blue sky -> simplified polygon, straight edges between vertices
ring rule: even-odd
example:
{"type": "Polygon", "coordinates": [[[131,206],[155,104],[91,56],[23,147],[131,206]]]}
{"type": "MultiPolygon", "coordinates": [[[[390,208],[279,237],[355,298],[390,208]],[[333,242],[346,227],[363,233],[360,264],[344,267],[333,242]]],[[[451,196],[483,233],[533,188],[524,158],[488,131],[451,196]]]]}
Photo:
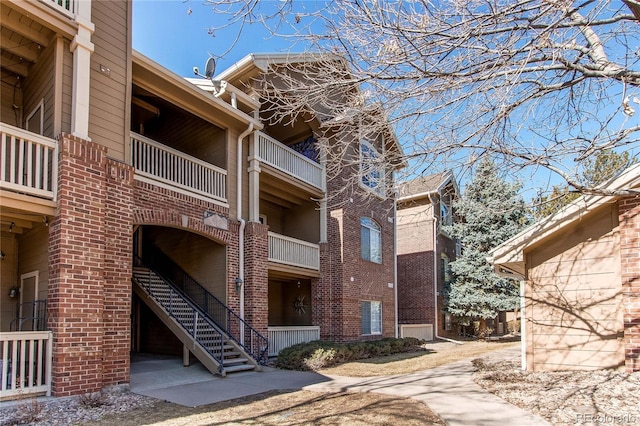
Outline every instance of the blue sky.
{"type": "MultiPolygon", "coordinates": [[[[210,35],[208,29],[226,24],[228,17],[214,14],[210,5],[206,6],[202,0],[133,0],[133,48],[167,68],[182,76],[193,77],[192,69],[196,65],[203,73],[205,63],[210,54],[220,56],[230,47],[238,32],[237,26],[210,35]]],[[[217,61],[216,73],[219,73],[250,53],[301,51],[300,47],[292,48],[290,41],[271,37],[268,31],[260,25],[254,25],[244,30],[238,43],[227,55],[217,61]]]]}

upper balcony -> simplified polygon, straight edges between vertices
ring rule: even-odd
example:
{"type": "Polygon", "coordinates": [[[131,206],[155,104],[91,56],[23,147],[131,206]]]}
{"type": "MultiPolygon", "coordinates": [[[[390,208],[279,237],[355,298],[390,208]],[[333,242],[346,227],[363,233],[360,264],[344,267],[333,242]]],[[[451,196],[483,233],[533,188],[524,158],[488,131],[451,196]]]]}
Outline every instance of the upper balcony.
{"type": "Polygon", "coordinates": [[[145,178],[156,184],[181,192],[192,195],[196,195],[227,204],[226,185],[227,172],[223,169],[143,136],[132,132],[131,137],[131,151],[132,164],[138,177],[145,178]]]}
{"type": "Polygon", "coordinates": [[[58,141],[0,122],[0,189],[7,190],[20,194],[37,197],[43,199],[55,201],[58,163],[58,141]]]}
{"type": "Polygon", "coordinates": [[[304,183],[321,192],[325,192],[325,182],[324,167],[284,144],[262,132],[257,132],[256,154],[261,163],[265,164],[286,175],[294,178],[304,183]]]}

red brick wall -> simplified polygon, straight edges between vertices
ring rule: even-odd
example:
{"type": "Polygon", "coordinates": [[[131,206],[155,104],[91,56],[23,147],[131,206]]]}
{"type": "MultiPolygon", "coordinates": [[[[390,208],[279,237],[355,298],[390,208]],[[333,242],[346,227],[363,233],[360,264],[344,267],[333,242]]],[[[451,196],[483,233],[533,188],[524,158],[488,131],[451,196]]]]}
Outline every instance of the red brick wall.
{"type": "Polygon", "coordinates": [[[435,313],[434,291],[433,280],[434,274],[433,251],[399,255],[398,258],[398,299],[399,321],[402,324],[433,324],[435,313]]]}
{"type": "Polygon", "coordinates": [[[252,327],[265,336],[267,336],[268,316],[268,226],[254,222],[247,222],[245,230],[245,277],[244,281],[245,313],[245,319],[252,327]]]}
{"type": "Polygon", "coordinates": [[[619,203],[622,276],[624,321],[625,355],[625,364],[627,372],[640,371],[640,197],[622,199],[619,203]]]}
{"type": "Polygon", "coordinates": [[[130,364],[130,331],[132,258],[133,190],[133,167],[111,160],[107,160],[106,170],[105,237],[104,286],[104,301],[103,320],[104,326],[103,349],[103,385],[111,385],[129,382],[130,364]]]}
{"type": "Polygon", "coordinates": [[[328,180],[327,187],[329,198],[327,213],[327,246],[321,246],[321,276],[317,283],[312,283],[312,294],[314,305],[314,325],[321,326],[321,338],[337,341],[349,341],[375,339],[395,336],[395,289],[387,285],[394,282],[394,224],[387,219],[393,216],[393,202],[391,198],[382,200],[365,192],[366,190],[358,185],[350,168],[345,167],[340,175],[328,180]],[[370,217],[381,227],[382,245],[382,265],[361,259],[361,217],[370,217]],[[361,301],[382,301],[382,336],[362,336],[361,331],[361,301]],[[345,182],[352,186],[353,191],[345,191],[345,182]]]}
{"type": "Polygon", "coordinates": [[[99,145],[63,133],[59,142],[58,211],[51,224],[50,241],[48,312],[48,327],[53,333],[52,393],[56,396],[64,396],[95,391],[101,389],[103,381],[104,329],[105,302],[104,295],[105,286],[106,186],[106,149],[99,145]]]}

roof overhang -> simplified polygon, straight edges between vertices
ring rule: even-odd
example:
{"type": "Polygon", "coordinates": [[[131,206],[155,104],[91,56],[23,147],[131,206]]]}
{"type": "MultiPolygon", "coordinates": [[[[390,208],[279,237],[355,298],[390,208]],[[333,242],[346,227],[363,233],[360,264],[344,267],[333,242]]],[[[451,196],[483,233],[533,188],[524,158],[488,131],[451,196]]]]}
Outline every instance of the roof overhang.
{"type": "Polygon", "coordinates": [[[253,123],[255,129],[262,129],[263,125],[255,118],[233,107],[228,103],[199,88],[182,77],[165,68],[139,52],[133,50],[132,54],[133,72],[133,83],[145,89],[153,92],[186,110],[191,112],[219,126],[226,127],[232,123],[243,126],[253,123]]]}
{"type": "Polygon", "coordinates": [[[429,198],[434,195],[441,194],[442,190],[451,182],[457,195],[458,191],[458,187],[453,175],[452,171],[448,170],[443,174],[442,178],[437,187],[429,191],[422,192],[414,194],[408,194],[404,196],[399,197],[397,200],[399,203],[412,201],[425,198],[429,198]]]}

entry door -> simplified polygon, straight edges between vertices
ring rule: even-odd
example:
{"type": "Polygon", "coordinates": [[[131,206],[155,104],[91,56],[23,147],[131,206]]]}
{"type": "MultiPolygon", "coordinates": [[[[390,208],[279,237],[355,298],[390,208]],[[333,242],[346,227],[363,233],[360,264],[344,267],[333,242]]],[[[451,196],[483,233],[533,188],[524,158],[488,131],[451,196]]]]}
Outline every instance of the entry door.
{"type": "Polygon", "coordinates": [[[39,271],[29,272],[21,275],[20,304],[19,316],[22,322],[18,326],[20,330],[38,330],[39,324],[37,324],[38,318],[38,307],[36,301],[38,297],[38,291],[39,271]],[[33,318],[30,320],[25,320],[25,319],[33,318]]]}

